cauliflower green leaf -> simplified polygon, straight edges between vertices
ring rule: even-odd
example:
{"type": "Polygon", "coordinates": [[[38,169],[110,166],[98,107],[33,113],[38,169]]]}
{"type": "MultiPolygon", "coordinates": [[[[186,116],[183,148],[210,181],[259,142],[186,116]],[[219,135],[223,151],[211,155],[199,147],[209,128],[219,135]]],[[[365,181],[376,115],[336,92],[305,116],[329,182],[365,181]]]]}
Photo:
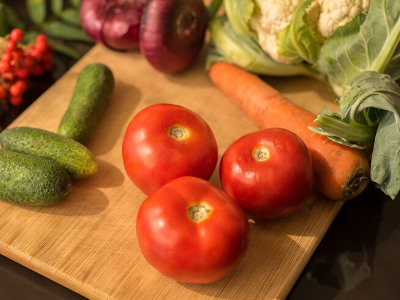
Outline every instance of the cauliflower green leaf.
{"type": "Polygon", "coordinates": [[[396,49],[393,55],[392,56],[390,61],[385,71],[385,73],[389,75],[395,80],[399,80],[400,78],[400,44],[399,44],[396,49]]]}
{"type": "Polygon", "coordinates": [[[262,50],[256,38],[251,36],[241,35],[236,32],[225,15],[213,18],[209,23],[209,28],[214,49],[210,51],[207,60],[207,67],[213,63],[213,60],[217,61],[224,60],[239,66],[249,71],[260,75],[279,76],[289,76],[304,75],[319,78],[320,74],[312,69],[307,64],[288,65],[277,62],[270,57],[267,53],[262,50]]]}
{"type": "Polygon", "coordinates": [[[400,87],[390,76],[373,71],[364,71],[351,79],[348,83],[351,88],[339,101],[339,113],[324,114],[319,115],[315,122],[320,128],[309,127],[312,131],[325,135],[330,139],[334,141],[349,146],[358,147],[363,147],[367,143],[374,143],[371,161],[371,180],[376,183],[377,187],[394,199],[400,189],[400,87]]]}
{"type": "Polygon", "coordinates": [[[232,27],[235,32],[241,35],[255,36],[255,32],[250,28],[249,22],[253,14],[255,7],[253,0],[225,0],[224,3],[225,11],[228,18],[232,27]]]}
{"type": "Polygon", "coordinates": [[[343,26],[338,28],[326,41],[323,46],[321,53],[317,62],[317,68],[321,73],[326,74],[333,90],[339,97],[345,94],[349,88],[347,83],[357,75],[366,70],[375,71],[379,73],[386,73],[386,69],[399,75],[399,71],[395,71],[392,65],[400,64],[398,59],[392,60],[394,53],[398,56],[399,52],[397,48],[400,41],[400,5],[398,5],[398,0],[371,0],[369,10],[367,15],[362,13],[357,15],[352,21],[343,26]]]}
{"type": "Polygon", "coordinates": [[[312,29],[304,20],[306,15],[306,9],[316,0],[307,0],[298,6],[295,12],[291,23],[280,32],[279,32],[276,43],[279,57],[293,64],[301,63],[303,60],[310,64],[313,64],[317,61],[321,48],[319,40],[316,38],[312,29]]]}

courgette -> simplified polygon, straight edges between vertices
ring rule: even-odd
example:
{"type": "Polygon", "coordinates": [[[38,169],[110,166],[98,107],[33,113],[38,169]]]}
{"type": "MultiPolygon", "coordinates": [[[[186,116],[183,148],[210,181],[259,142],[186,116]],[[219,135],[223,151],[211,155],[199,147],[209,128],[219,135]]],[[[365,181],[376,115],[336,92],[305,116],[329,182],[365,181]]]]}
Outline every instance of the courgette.
{"type": "Polygon", "coordinates": [[[0,149],[0,199],[19,204],[35,206],[47,206],[55,204],[63,200],[70,194],[72,185],[70,177],[62,167],[56,163],[50,160],[44,158],[31,156],[2,149],[0,149]]]}
{"type": "Polygon", "coordinates": [[[93,63],[86,66],[79,74],[75,88],[67,109],[60,122],[57,131],[58,134],[71,138],[83,144],[85,144],[98,124],[102,114],[109,102],[114,85],[114,79],[112,71],[105,65],[98,63],[93,63]]]}
{"type": "Polygon", "coordinates": [[[72,139],[43,129],[27,127],[14,127],[3,131],[0,135],[0,146],[4,149],[29,155],[46,158],[59,164],[64,168],[71,178],[84,178],[92,175],[97,172],[98,167],[97,163],[93,155],[87,147],[72,139]]]}

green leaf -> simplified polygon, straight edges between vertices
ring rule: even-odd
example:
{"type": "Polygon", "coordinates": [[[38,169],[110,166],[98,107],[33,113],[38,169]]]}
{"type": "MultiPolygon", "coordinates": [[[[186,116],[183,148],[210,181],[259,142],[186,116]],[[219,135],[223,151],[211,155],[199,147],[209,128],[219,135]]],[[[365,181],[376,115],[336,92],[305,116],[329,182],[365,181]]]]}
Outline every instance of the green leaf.
{"type": "MultiPolygon", "coordinates": [[[[290,76],[301,75],[318,76],[318,74],[310,69],[303,65],[288,65],[279,63],[272,59],[267,53],[263,51],[258,43],[257,39],[251,36],[238,35],[233,29],[229,21],[226,16],[221,16],[215,18],[209,22],[209,28],[212,40],[217,52],[227,61],[243,68],[251,72],[262,75],[279,76],[290,76]]],[[[217,60],[221,60],[221,57],[213,55],[217,60]]],[[[209,59],[208,64],[212,63],[209,59]]]]}
{"type": "Polygon", "coordinates": [[[396,49],[393,55],[392,56],[390,61],[385,71],[385,74],[387,74],[391,76],[394,80],[396,80],[400,79],[400,44],[399,44],[396,49]]]}
{"type": "Polygon", "coordinates": [[[396,50],[400,41],[400,5],[398,5],[398,0],[371,0],[368,15],[362,14],[357,15],[353,20],[342,27],[339,27],[330,38],[328,38],[323,47],[317,65],[320,72],[326,74],[335,92],[340,96],[347,90],[346,86],[349,81],[362,72],[368,70],[380,73],[384,73],[392,61],[392,57],[396,50]]]}
{"type": "Polygon", "coordinates": [[[337,142],[357,142],[366,143],[370,141],[374,141],[373,151],[371,161],[371,180],[376,183],[378,188],[394,200],[400,189],[400,87],[390,76],[373,71],[364,71],[348,82],[351,89],[340,99],[339,104],[340,113],[325,116],[319,115],[315,123],[319,125],[319,129],[311,128],[314,132],[326,135],[329,138],[337,142]]]}
{"type": "Polygon", "coordinates": [[[52,14],[58,15],[62,12],[63,8],[63,0],[51,0],[50,4],[51,10],[54,13],[52,14]]]}
{"type": "Polygon", "coordinates": [[[353,148],[361,149],[365,149],[367,147],[365,146],[361,146],[357,144],[350,142],[344,138],[341,137],[336,135],[335,134],[325,130],[326,129],[320,128],[316,128],[311,126],[307,127],[312,131],[319,134],[327,136],[327,138],[339,144],[340,144],[353,148]]]}
{"type": "Polygon", "coordinates": [[[81,2],[81,0],[69,0],[70,3],[72,7],[77,8],[78,8],[81,2]]]}
{"type": "Polygon", "coordinates": [[[340,138],[344,141],[350,142],[363,143],[370,143],[374,141],[375,135],[377,128],[377,124],[372,126],[365,125],[355,126],[348,123],[341,118],[337,118],[334,114],[328,115],[320,114],[314,122],[318,125],[320,130],[319,133],[332,137],[333,136],[340,138]]]}
{"type": "Polygon", "coordinates": [[[313,65],[317,61],[321,48],[320,43],[317,38],[316,38],[312,29],[309,25],[304,22],[304,18],[307,8],[316,0],[307,0],[297,7],[292,20],[289,25],[280,32],[276,41],[278,50],[279,57],[294,64],[303,62],[303,60],[313,65]]]}
{"type": "Polygon", "coordinates": [[[60,16],[61,20],[62,20],[68,23],[77,27],[80,27],[81,24],[79,15],[79,11],[76,9],[68,9],[64,11],[63,11],[61,15],[60,16]]]}
{"type": "Polygon", "coordinates": [[[69,25],[60,21],[55,21],[50,23],[46,23],[42,28],[42,29],[44,33],[53,37],[58,38],[65,40],[78,41],[90,43],[93,43],[93,40],[88,37],[84,31],[78,28],[69,25]]]}
{"type": "Polygon", "coordinates": [[[81,55],[73,48],[69,46],[58,42],[50,38],[48,40],[51,45],[53,45],[55,51],[56,51],[59,53],[63,54],[72,58],[73,59],[77,60],[81,58],[81,55]]]}
{"type": "Polygon", "coordinates": [[[7,17],[4,5],[0,1],[0,36],[3,37],[9,33],[7,19],[7,17]]]}
{"type": "Polygon", "coordinates": [[[393,199],[395,198],[399,191],[400,185],[400,144],[399,115],[392,112],[384,111],[381,116],[381,120],[378,129],[373,149],[373,154],[371,162],[371,180],[376,183],[376,186],[393,199]]]}
{"type": "Polygon", "coordinates": [[[26,44],[30,42],[34,39],[35,39],[38,34],[38,32],[34,31],[29,31],[24,33],[24,38],[23,42],[26,43],[26,44]]]}
{"type": "Polygon", "coordinates": [[[206,59],[205,70],[208,72],[212,64],[218,62],[226,61],[226,60],[222,54],[218,52],[212,39],[210,39],[210,43],[206,59]]]}
{"type": "Polygon", "coordinates": [[[25,29],[25,25],[20,19],[18,15],[12,7],[5,3],[3,3],[5,12],[7,16],[7,20],[11,28],[18,28],[23,30],[25,29]]]}
{"type": "Polygon", "coordinates": [[[34,24],[40,24],[44,22],[46,17],[46,4],[45,0],[26,0],[26,6],[29,17],[31,19],[34,24]]]}
{"type": "Polygon", "coordinates": [[[254,11],[254,2],[251,0],[224,0],[224,6],[227,17],[234,31],[238,34],[244,35],[255,36],[255,32],[253,32],[249,25],[249,23],[254,11]]]}
{"type": "Polygon", "coordinates": [[[212,0],[208,6],[207,5],[208,20],[209,20],[213,19],[220,8],[222,4],[223,0],[212,0]]]}

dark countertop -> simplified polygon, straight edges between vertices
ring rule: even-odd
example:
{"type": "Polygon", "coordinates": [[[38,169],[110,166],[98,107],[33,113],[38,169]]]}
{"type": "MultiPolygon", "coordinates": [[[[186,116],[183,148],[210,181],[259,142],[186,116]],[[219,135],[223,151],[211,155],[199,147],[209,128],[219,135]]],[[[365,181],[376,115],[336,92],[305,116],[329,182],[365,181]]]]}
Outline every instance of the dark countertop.
{"type": "MultiPolygon", "coordinates": [[[[395,300],[400,299],[400,259],[396,258],[400,250],[400,197],[391,200],[371,184],[360,196],[345,203],[288,296],[289,300],[315,299],[320,300],[330,299],[341,300],[395,300]]],[[[86,299],[68,289],[5,257],[0,255],[0,298],[9,300],[18,299],[86,299]]],[[[0,107],[0,128],[5,128],[68,70],[77,61],[56,53],[54,57],[54,67],[52,71],[40,77],[30,80],[29,89],[25,95],[23,105],[6,109],[0,107]]],[[[79,43],[68,43],[83,55],[90,49],[90,45],[79,43]]],[[[23,0],[16,0],[12,4],[23,14],[23,0]]]]}

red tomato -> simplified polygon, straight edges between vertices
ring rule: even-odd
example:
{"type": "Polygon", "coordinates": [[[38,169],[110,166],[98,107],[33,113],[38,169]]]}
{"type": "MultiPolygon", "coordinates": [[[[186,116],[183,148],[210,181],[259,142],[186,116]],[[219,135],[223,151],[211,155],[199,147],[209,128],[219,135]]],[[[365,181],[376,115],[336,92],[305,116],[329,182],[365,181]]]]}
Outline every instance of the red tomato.
{"type": "Polygon", "coordinates": [[[205,180],[196,177],[188,176],[174,179],[150,195],[142,204],[138,212],[136,224],[136,231],[140,249],[144,257],[153,267],[166,276],[181,282],[202,284],[216,281],[226,276],[237,266],[244,256],[248,248],[250,227],[247,219],[236,202],[229,198],[224,192],[205,180]]]}
{"type": "Polygon", "coordinates": [[[293,132],[278,128],[273,128],[250,133],[240,138],[229,147],[223,155],[220,164],[220,176],[223,189],[229,196],[237,202],[247,216],[257,219],[271,219],[283,217],[292,214],[303,205],[312,188],[313,178],[312,160],[308,149],[302,140],[293,132]]]}
{"type": "Polygon", "coordinates": [[[127,128],[122,147],[122,152],[125,169],[129,177],[138,188],[147,195],[161,187],[170,180],[183,176],[194,176],[208,180],[214,171],[218,158],[218,148],[213,132],[207,123],[196,113],[181,106],[169,104],[156,104],[148,107],[139,112],[132,120],[127,128]]]}

